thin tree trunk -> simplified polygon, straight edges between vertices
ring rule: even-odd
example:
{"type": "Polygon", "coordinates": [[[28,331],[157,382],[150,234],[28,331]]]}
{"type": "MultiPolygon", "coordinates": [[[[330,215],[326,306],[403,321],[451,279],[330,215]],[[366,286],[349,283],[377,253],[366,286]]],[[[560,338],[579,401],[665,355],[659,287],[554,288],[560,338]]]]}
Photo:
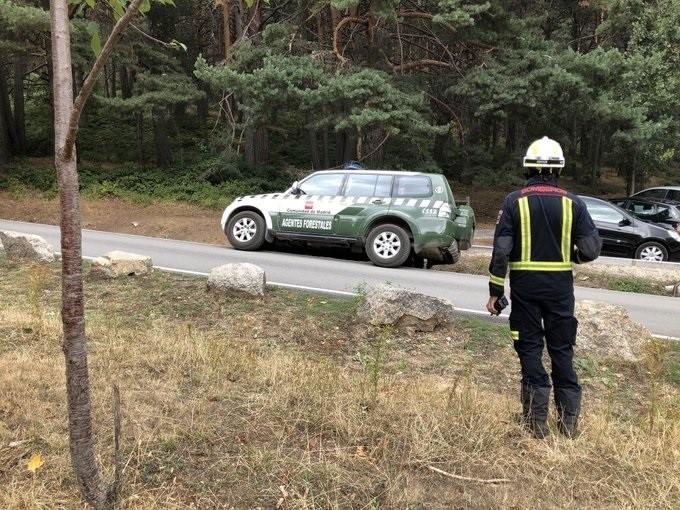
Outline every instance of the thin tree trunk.
{"type": "Polygon", "coordinates": [[[6,121],[4,116],[0,111],[0,170],[8,162],[11,155],[10,146],[10,142],[6,125],[5,124],[6,121]]]}
{"type": "Polygon", "coordinates": [[[311,156],[312,168],[316,170],[321,168],[322,165],[321,160],[321,155],[319,149],[319,145],[318,141],[317,130],[312,127],[308,127],[308,133],[310,149],[311,156]]]}
{"type": "Polygon", "coordinates": [[[144,113],[145,112],[141,111],[136,114],[137,148],[137,155],[138,163],[141,168],[144,168],[145,164],[144,141],[144,113]]]}
{"type": "Polygon", "coordinates": [[[115,98],[117,95],[116,71],[116,67],[115,62],[112,58],[111,63],[111,72],[110,76],[111,86],[111,96],[115,98]]]}
{"type": "Polygon", "coordinates": [[[10,141],[8,145],[10,154],[15,154],[18,144],[17,135],[9,98],[9,92],[7,86],[7,77],[5,69],[5,66],[0,64],[0,115],[3,119],[5,137],[10,141]]]}
{"type": "Polygon", "coordinates": [[[244,148],[246,162],[248,166],[252,167],[266,163],[268,159],[268,134],[265,127],[251,128],[246,128],[245,137],[245,150],[244,148]]]}
{"type": "Polygon", "coordinates": [[[571,173],[575,181],[579,181],[579,176],[577,160],[576,153],[577,145],[576,130],[577,132],[576,117],[574,114],[570,114],[569,138],[568,159],[567,164],[571,169],[571,173]]]}
{"type": "Polygon", "coordinates": [[[17,145],[16,149],[18,154],[25,154],[27,148],[25,126],[25,109],[24,86],[24,75],[26,71],[26,64],[22,55],[15,61],[14,70],[14,117],[15,129],[17,137],[17,145]]]}
{"type": "Polygon", "coordinates": [[[322,144],[323,160],[324,168],[329,168],[330,166],[329,142],[329,137],[328,128],[324,127],[322,133],[322,144]]]}
{"type": "Polygon", "coordinates": [[[226,60],[229,54],[232,42],[231,27],[231,0],[220,0],[219,3],[222,13],[222,42],[224,59],[226,60]]]}
{"type": "Polygon", "coordinates": [[[121,64],[119,74],[119,78],[121,91],[121,95],[123,99],[129,99],[132,95],[132,87],[130,77],[126,66],[121,64]]]}
{"type": "Polygon", "coordinates": [[[154,132],[154,142],[156,154],[156,164],[161,167],[169,167],[172,161],[172,157],[167,129],[167,116],[163,108],[159,107],[154,107],[152,110],[152,116],[154,132]]]}
{"type": "Polygon", "coordinates": [[[344,157],[345,151],[346,136],[344,131],[335,130],[335,161],[336,165],[340,165],[345,161],[344,157]]]}
{"type": "Polygon", "coordinates": [[[71,457],[79,487],[86,501],[96,509],[105,508],[107,496],[101,472],[96,458],[91,419],[91,405],[85,325],[81,248],[81,231],[78,177],[76,163],[75,150],[65,157],[63,151],[67,138],[69,123],[73,108],[73,92],[68,7],[66,0],[50,0],[54,95],[55,163],[58,177],[61,215],[62,295],[63,349],[65,358],[70,447],[71,457]]]}
{"type": "Polygon", "coordinates": [[[593,139],[592,142],[591,169],[591,177],[590,181],[591,185],[595,185],[597,181],[599,173],[600,150],[601,140],[601,132],[596,122],[592,134],[593,139]]]}
{"type": "Polygon", "coordinates": [[[77,130],[84,106],[103,68],[126,27],[138,13],[141,0],[131,0],[124,14],[115,24],[80,91],[74,103],[73,96],[73,81],[70,41],[69,10],[67,0],[50,0],[51,53],[53,68],[54,137],[55,165],[59,185],[62,269],[62,315],[69,430],[69,443],[73,467],[80,490],[86,502],[97,510],[112,510],[119,493],[123,466],[120,448],[120,413],[117,388],[114,388],[114,442],[116,450],[115,476],[113,485],[106,487],[96,456],[91,417],[91,404],[85,326],[82,268],[82,248],[79,193],[75,143],[77,130]]]}
{"type": "Polygon", "coordinates": [[[356,151],[357,147],[357,135],[355,131],[349,128],[345,130],[345,134],[344,153],[342,162],[345,162],[357,159],[356,151]]]}

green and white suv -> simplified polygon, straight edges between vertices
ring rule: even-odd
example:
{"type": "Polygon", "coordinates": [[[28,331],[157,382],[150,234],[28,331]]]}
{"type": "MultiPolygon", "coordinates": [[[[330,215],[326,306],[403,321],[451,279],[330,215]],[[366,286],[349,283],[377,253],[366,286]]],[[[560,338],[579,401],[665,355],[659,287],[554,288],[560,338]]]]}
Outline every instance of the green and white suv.
{"type": "Polygon", "coordinates": [[[456,204],[447,181],[443,175],[412,172],[361,170],[328,170],[313,173],[282,193],[251,195],[237,198],[225,209],[221,221],[222,228],[234,248],[241,250],[256,250],[276,240],[300,241],[311,243],[343,245],[364,250],[374,264],[385,267],[398,267],[414,256],[429,263],[457,263],[460,250],[469,249],[473,238],[475,225],[474,211],[468,206],[456,204]]]}

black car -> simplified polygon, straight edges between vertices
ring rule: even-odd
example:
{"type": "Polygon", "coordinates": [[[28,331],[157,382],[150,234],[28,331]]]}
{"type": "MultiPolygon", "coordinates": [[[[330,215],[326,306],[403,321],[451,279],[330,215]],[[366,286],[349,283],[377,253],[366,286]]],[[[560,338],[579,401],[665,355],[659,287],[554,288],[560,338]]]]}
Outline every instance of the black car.
{"type": "Polygon", "coordinates": [[[602,255],[634,258],[649,261],[680,261],[680,233],[674,230],[640,220],[626,211],[617,206],[597,198],[581,196],[603,240],[602,255]]]}
{"type": "Polygon", "coordinates": [[[648,222],[660,224],[663,227],[671,227],[680,233],[680,207],[673,202],[665,199],[643,199],[634,197],[609,199],[609,201],[615,205],[627,211],[640,219],[648,222]]]}
{"type": "Polygon", "coordinates": [[[659,199],[667,200],[675,202],[676,204],[680,204],[680,186],[663,186],[659,187],[649,188],[636,193],[632,195],[633,198],[652,199],[654,200],[659,199]]]}

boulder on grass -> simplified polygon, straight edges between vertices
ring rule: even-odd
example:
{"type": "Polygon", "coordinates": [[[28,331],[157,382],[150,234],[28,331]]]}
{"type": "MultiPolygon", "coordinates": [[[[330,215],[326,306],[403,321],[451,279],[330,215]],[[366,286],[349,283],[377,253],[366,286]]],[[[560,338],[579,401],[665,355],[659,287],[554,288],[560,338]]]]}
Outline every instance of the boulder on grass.
{"type": "Polygon", "coordinates": [[[9,231],[0,231],[0,245],[4,246],[4,251],[7,258],[16,259],[23,259],[46,263],[53,262],[55,258],[53,247],[42,237],[35,235],[9,231]]]}
{"type": "Polygon", "coordinates": [[[265,292],[266,279],[265,272],[262,268],[256,265],[248,263],[236,263],[232,264],[226,264],[212,269],[209,275],[207,284],[208,290],[231,292],[241,292],[256,296],[262,296],[265,292]]]}
{"type": "Polygon", "coordinates": [[[152,257],[120,251],[113,251],[93,260],[91,264],[90,275],[92,276],[106,278],[117,278],[125,276],[139,276],[148,274],[152,272],[152,257]]]}
{"type": "Polygon", "coordinates": [[[585,353],[603,357],[620,357],[630,361],[634,361],[639,359],[643,345],[652,338],[650,331],[640,324],[632,320],[625,308],[611,304],[587,300],[583,300],[576,303],[575,314],[579,322],[577,337],[577,348],[580,353],[585,353]]]}
{"type": "Polygon", "coordinates": [[[382,284],[368,288],[364,299],[358,310],[358,315],[360,319],[376,326],[388,325],[413,331],[432,331],[437,327],[450,321],[454,311],[454,305],[447,300],[422,294],[412,290],[382,284]]]}

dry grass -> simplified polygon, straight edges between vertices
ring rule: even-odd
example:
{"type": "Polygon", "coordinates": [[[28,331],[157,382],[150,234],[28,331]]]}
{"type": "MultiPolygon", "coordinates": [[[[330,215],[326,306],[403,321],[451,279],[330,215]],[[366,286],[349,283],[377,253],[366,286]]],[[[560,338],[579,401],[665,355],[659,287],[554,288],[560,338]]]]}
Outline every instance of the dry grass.
{"type": "MultiPolygon", "coordinates": [[[[667,378],[666,362],[657,358],[639,366],[610,360],[583,360],[579,364],[586,394],[582,436],[571,442],[553,433],[544,443],[530,439],[516,423],[517,364],[505,328],[468,319],[459,321],[441,332],[413,337],[354,325],[354,302],[276,291],[262,300],[207,295],[200,280],[157,274],[148,278],[110,282],[88,281],[89,340],[96,429],[104,466],[112,465],[111,384],[118,381],[123,397],[126,466],[123,509],[184,508],[436,508],[677,508],[680,492],[680,439],[678,385],[667,378]],[[512,479],[510,484],[483,484],[446,478],[427,469],[430,465],[463,476],[512,479]],[[646,403],[651,390],[655,405],[646,403]]],[[[35,305],[36,270],[0,261],[0,508],[83,508],[69,467],[56,267],[41,279],[39,305],[35,305]],[[32,475],[25,468],[27,459],[39,452],[46,464],[32,475]]],[[[667,354],[677,363],[678,351],[667,354]]]]}

